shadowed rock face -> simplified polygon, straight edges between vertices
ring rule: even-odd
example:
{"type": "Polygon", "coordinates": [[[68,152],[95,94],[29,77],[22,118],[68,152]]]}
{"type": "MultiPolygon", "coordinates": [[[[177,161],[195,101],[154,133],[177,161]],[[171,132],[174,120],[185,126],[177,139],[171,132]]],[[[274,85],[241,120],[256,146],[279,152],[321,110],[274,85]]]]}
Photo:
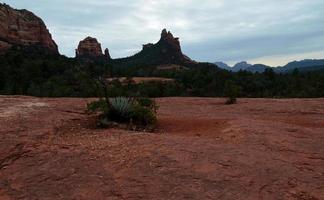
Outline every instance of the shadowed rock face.
{"type": "MultiPolygon", "coordinates": [[[[161,35],[161,37],[158,43],[156,44],[159,44],[163,45],[162,52],[167,53],[168,51],[172,51],[173,52],[179,56],[181,56],[182,55],[181,48],[179,40],[179,38],[175,38],[170,31],[168,31],[165,29],[163,29],[161,35]]],[[[154,47],[155,44],[151,43],[149,43],[143,45],[143,50],[148,49],[152,47],[154,47]]]]}
{"type": "Polygon", "coordinates": [[[141,65],[146,66],[156,66],[168,64],[177,64],[179,65],[188,64],[192,65],[197,63],[182,53],[181,47],[180,45],[179,38],[174,37],[170,31],[163,29],[161,35],[160,40],[156,43],[152,43],[144,44],[142,49],[143,50],[132,56],[125,58],[120,59],[116,59],[115,62],[119,64],[120,63],[128,64],[130,66],[137,66],[141,65]]]}
{"type": "Polygon", "coordinates": [[[163,43],[164,43],[169,46],[168,47],[176,52],[180,55],[181,54],[182,56],[182,53],[180,45],[179,38],[175,38],[170,31],[168,31],[165,29],[163,29],[161,35],[160,41],[158,42],[163,43]]]}
{"type": "Polygon", "coordinates": [[[193,62],[190,58],[183,54],[181,48],[179,40],[179,38],[173,36],[173,34],[165,29],[163,29],[161,34],[161,38],[160,39],[156,45],[159,46],[162,55],[163,55],[170,58],[175,62],[180,63],[189,63],[193,62]]]}
{"type": "Polygon", "coordinates": [[[106,47],[104,54],[103,54],[101,45],[97,40],[96,38],[88,37],[83,40],[79,42],[78,48],[76,50],[76,57],[79,58],[100,58],[104,57],[108,59],[110,59],[110,56],[109,51],[106,47]]]}
{"type": "Polygon", "coordinates": [[[20,10],[14,9],[9,6],[5,4],[0,4],[0,52],[3,52],[15,45],[21,45],[25,46],[36,45],[43,47],[51,51],[51,52],[58,53],[58,48],[56,44],[53,40],[51,35],[42,20],[31,12],[26,10],[20,10]]]}
{"type": "Polygon", "coordinates": [[[105,58],[110,59],[111,59],[110,52],[109,54],[109,50],[107,47],[104,52],[105,58]]]}

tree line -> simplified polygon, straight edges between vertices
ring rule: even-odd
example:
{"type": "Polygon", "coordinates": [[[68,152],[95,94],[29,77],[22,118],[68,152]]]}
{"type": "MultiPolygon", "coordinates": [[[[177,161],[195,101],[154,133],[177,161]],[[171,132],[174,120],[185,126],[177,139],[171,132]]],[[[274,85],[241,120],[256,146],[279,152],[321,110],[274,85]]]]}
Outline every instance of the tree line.
{"type": "Polygon", "coordinates": [[[280,74],[274,73],[272,69],[268,69],[263,73],[254,73],[243,71],[235,73],[230,72],[218,68],[214,65],[206,63],[201,63],[194,66],[184,66],[188,69],[180,70],[158,70],[150,64],[145,65],[145,60],[141,60],[140,64],[133,63],[131,66],[128,62],[123,65],[122,61],[108,63],[102,62],[82,62],[78,60],[59,55],[54,55],[41,52],[41,50],[26,51],[13,48],[4,55],[0,56],[0,94],[5,95],[25,95],[53,97],[93,97],[102,95],[95,81],[98,77],[117,77],[150,76],[170,78],[175,79],[175,82],[164,83],[160,82],[135,84],[123,84],[116,81],[110,84],[110,96],[139,96],[154,97],[177,96],[223,97],[232,94],[238,97],[286,98],[307,98],[324,97],[324,70],[315,71],[301,72],[295,70],[291,73],[280,74]]]}

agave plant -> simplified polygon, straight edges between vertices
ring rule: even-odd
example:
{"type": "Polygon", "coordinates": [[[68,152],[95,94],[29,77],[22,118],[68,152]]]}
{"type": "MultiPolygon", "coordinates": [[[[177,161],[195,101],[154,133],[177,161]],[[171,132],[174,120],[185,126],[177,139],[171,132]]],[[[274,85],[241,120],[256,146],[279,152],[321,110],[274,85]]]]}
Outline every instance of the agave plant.
{"type": "Polygon", "coordinates": [[[122,118],[127,118],[132,111],[133,109],[133,103],[131,98],[123,97],[117,97],[109,100],[110,102],[111,108],[115,113],[117,115],[122,118]]]}

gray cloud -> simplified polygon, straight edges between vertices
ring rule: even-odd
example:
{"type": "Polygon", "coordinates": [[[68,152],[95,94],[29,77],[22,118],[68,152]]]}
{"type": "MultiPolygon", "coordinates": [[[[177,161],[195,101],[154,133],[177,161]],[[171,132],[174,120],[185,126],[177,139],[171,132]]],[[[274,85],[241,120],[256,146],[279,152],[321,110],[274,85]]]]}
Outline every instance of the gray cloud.
{"type": "Polygon", "coordinates": [[[315,52],[314,57],[320,55],[316,53],[324,50],[324,1],[320,0],[217,0],[206,0],[202,1],[196,0],[115,0],[93,0],[88,2],[81,0],[58,0],[54,1],[38,0],[31,1],[23,0],[7,0],[3,2],[17,8],[25,8],[32,11],[39,16],[43,18],[60,48],[61,53],[72,56],[79,40],[89,35],[96,37],[101,41],[103,47],[108,47],[113,57],[120,57],[130,55],[141,49],[141,44],[157,41],[161,30],[165,27],[171,30],[175,35],[180,37],[184,52],[189,56],[200,61],[214,61],[218,60],[231,62],[243,60],[257,60],[266,63],[276,64],[276,55],[282,58],[277,63],[281,64],[283,55],[291,58],[293,54],[312,56],[311,52],[315,52]]]}

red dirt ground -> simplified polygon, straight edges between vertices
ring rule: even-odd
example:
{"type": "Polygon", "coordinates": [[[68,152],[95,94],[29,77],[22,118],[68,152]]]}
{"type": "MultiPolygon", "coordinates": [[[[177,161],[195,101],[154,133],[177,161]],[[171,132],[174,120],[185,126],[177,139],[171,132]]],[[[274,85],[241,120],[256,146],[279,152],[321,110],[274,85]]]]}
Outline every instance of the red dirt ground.
{"type": "Polygon", "coordinates": [[[0,96],[0,200],[18,199],[39,200],[65,199],[69,200],[140,199],[270,199],[324,200],[324,99],[287,100],[259,99],[240,99],[237,105],[224,105],[224,99],[191,98],[164,98],[156,100],[160,106],[158,116],[160,124],[157,133],[141,133],[115,129],[104,130],[94,128],[94,117],[85,114],[85,105],[90,99],[71,99],[65,98],[57,99],[24,97],[0,96]]]}

